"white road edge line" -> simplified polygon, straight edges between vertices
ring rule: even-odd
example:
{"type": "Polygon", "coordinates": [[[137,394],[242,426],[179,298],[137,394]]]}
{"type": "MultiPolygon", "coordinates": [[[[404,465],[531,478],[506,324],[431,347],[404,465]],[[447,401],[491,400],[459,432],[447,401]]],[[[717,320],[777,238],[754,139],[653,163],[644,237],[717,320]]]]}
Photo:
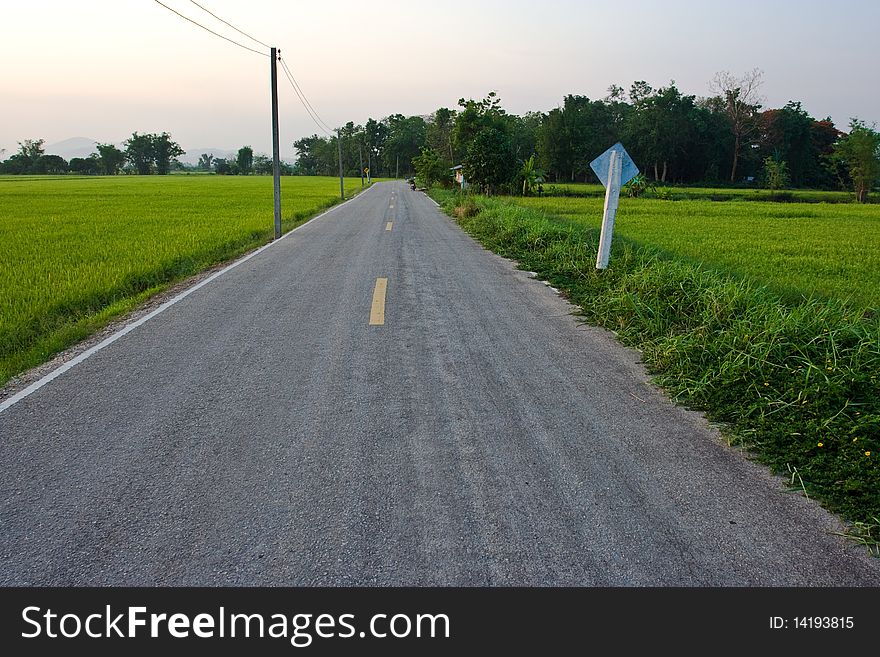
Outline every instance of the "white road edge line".
{"type": "Polygon", "coordinates": [[[245,262],[256,256],[301,228],[327,215],[357,198],[356,196],[334,206],[284,234],[279,238],[243,256],[226,267],[182,292],[160,306],[151,312],[128,325],[54,370],[40,379],[0,403],[0,413],[27,397],[93,355],[129,333],[209,283],[245,262]]]}

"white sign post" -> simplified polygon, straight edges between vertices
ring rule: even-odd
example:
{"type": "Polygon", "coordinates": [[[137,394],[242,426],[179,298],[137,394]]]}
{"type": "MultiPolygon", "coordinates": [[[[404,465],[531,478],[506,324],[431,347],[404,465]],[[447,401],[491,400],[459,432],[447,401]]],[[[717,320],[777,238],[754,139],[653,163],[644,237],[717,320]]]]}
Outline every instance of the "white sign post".
{"type": "Polygon", "coordinates": [[[610,252],[615,217],[619,200],[620,188],[638,174],[638,170],[629,155],[619,142],[593,161],[591,167],[606,188],[604,208],[599,247],[596,264],[596,268],[601,270],[607,268],[610,252]]]}

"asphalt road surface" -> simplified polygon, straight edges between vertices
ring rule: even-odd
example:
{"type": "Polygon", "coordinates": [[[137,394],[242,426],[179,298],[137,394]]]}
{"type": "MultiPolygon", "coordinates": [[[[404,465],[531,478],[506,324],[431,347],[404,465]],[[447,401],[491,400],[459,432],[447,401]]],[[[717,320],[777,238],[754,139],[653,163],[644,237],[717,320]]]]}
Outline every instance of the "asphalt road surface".
{"type": "Polygon", "coordinates": [[[650,384],[635,355],[601,330],[581,325],[554,291],[472,241],[425,196],[399,183],[382,183],[318,219],[200,288],[0,414],[0,584],[58,585],[879,585],[880,563],[858,546],[831,534],[840,529],[834,518],[728,447],[700,415],[676,407],[650,384]]]}

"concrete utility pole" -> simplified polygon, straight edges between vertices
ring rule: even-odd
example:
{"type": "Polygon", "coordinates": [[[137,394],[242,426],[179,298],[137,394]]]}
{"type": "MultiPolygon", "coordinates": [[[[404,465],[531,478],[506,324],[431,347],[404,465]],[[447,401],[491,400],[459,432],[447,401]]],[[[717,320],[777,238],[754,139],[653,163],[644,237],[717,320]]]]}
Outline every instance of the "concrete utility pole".
{"type": "Polygon", "coordinates": [[[362,156],[362,146],[359,142],[358,148],[359,152],[359,169],[362,188],[364,185],[364,172],[362,156]]]}
{"type": "Polygon", "coordinates": [[[342,160],[341,133],[341,129],[338,129],[337,132],[338,154],[339,167],[340,189],[340,195],[342,200],[345,200],[344,189],[343,167],[342,160]]]}
{"type": "Polygon", "coordinates": [[[395,178],[398,179],[399,179],[399,155],[397,155],[396,160],[396,171],[395,178]]]}
{"type": "Polygon", "coordinates": [[[277,76],[277,48],[271,47],[270,53],[271,96],[272,110],[273,167],[274,203],[274,236],[276,240],[281,237],[281,200],[280,177],[279,132],[278,109],[277,76]]]}

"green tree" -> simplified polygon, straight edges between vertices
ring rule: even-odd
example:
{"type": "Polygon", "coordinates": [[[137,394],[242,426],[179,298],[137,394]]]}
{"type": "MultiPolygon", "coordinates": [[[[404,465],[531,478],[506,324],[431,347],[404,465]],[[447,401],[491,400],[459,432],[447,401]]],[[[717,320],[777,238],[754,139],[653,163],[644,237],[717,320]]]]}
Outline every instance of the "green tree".
{"type": "Polygon", "coordinates": [[[211,154],[201,154],[197,164],[197,168],[202,170],[209,171],[211,170],[214,160],[214,156],[211,154]]]}
{"type": "Polygon", "coordinates": [[[15,153],[0,165],[0,173],[7,174],[25,174],[29,172],[31,167],[30,159],[20,153],[15,153]]]}
{"type": "Polygon", "coordinates": [[[428,146],[451,162],[455,161],[456,157],[453,141],[453,132],[455,124],[456,111],[444,107],[436,110],[428,123],[426,137],[428,146]]]}
{"type": "Polygon", "coordinates": [[[238,166],[239,172],[242,175],[247,175],[253,170],[253,150],[251,146],[244,146],[238,150],[236,161],[238,166]]]}
{"type": "Polygon", "coordinates": [[[308,137],[304,137],[294,142],[293,146],[296,152],[296,159],[297,171],[302,175],[318,175],[323,172],[324,166],[321,154],[323,143],[327,141],[315,133],[314,135],[308,137]]]}
{"type": "Polygon", "coordinates": [[[363,127],[354,123],[349,120],[340,130],[342,136],[343,168],[345,175],[361,177],[361,169],[366,166],[363,145],[363,127]]]}
{"type": "Polygon", "coordinates": [[[836,128],[830,116],[825,119],[814,121],[811,127],[811,141],[818,155],[818,161],[814,179],[810,179],[806,184],[829,189],[839,185],[840,177],[840,165],[834,162],[834,153],[837,142],[846,135],[836,128]]]}
{"type": "Polygon", "coordinates": [[[405,175],[413,172],[413,159],[419,156],[422,148],[426,143],[427,124],[423,118],[419,116],[404,117],[398,113],[387,118],[388,133],[384,143],[384,149],[383,156],[387,171],[395,175],[399,171],[405,175]]]}
{"type": "Polygon", "coordinates": [[[852,119],[850,123],[850,132],[838,142],[833,157],[846,168],[852,183],[858,202],[863,203],[867,201],[868,194],[880,179],[880,135],[873,126],[868,126],[865,122],[858,119],[852,119]]]}
{"type": "Polygon", "coordinates": [[[684,159],[693,141],[692,113],[695,107],[695,97],[682,95],[673,81],[666,87],[654,90],[643,81],[634,83],[630,96],[636,99],[626,121],[625,141],[632,148],[636,159],[653,164],[654,180],[666,182],[670,175],[670,170],[675,171],[680,160],[684,159]]]}
{"type": "MultiPolygon", "coordinates": [[[[329,176],[338,175],[338,154],[336,136],[330,139],[315,134],[296,141],[293,145],[297,153],[296,168],[297,175],[320,175],[329,176]]],[[[345,153],[343,153],[343,162],[345,162],[345,153]]],[[[342,139],[345,146],[346,140],[342,139]]]]}
{"type": "Polygon", "coordinates": [[[535,153],[539,131],[544,117],[543,113],[537,112],[528,112],[521,116],[506,114],[507,132],[510,137],[512,153],[517,160],[524,160],[526,156],[535,153]]]}
{"type": "Polygon", "coordinates": [[[549,112],[543,121],[537,137],[537,150],[539,154],[539,160],[544,168],[558,181],[563,180],[569,175],[573,173],[573,162],[572,145],[566,127],[566,119],[563,108],[555,108],[549,112]]]}
{"type": "Polygon", "coordinates": [[[717,99],[699,99],[689,114],[689,121],[691,128],[691,138],[685,156],[679,159],[677,167],[681,174],[682,181],[697,181],[715,184],[726,181],[728,177],[725,172],[731,160],[734,140],[730,132],[728,119],[719,106],[717,99]]]}
{"type": "Polygon", "coordinates": [[[154,135],[148,134],[139,135],[136,131],[131,137],[124,142],[125,150],[125,158],[136,170],[139,175],[147,175],[151,173],[153,169],[155,159],[154,152],[153,139],[154,135]]]}
{"type": "Polygon", "coordinates": [[[563,106],[553,110],[541,120],[540,126],[536,130],[536,149],[541,166],[554,176],[556,180],[585,180],[593,177],[588,163],[609,146],[620,139],[623,118],[629,113],[622,108],[630,106],[620,102],[592,101],[587,96],[567,95],[564,99],[563,106]]]}
{"type": "Polygon", "coordinates": [[[99,159],[93,154],[93,155],[87,158],[73,158],[69,161],[68,166],[69,172],[81,175],[97,175],[101,173],[102,169],[99,159]]]}
{"type": "Polygon", "coordinates": [[[273,162],[268,156],[262,155],[256,155],[253,160],[253,168],[254,172],[260,175],[271,175],[273,172],[273,162]]]}
{"type": "Polygon", "coordinates": [[[490,128],[495,129],[502,133],[507,133],[506,113],[500,106],[500,99],[493,90],[482,101],[459,99],[458,103],[462,110],[457,113],[452,134],[453,143],[456,154],[466,154],[479,133],[490,128]]]}
{"type": "Polygon", "coordinates": [[[451,186],[452,179],[450,174],[450,170],[452,165],[450,160],[447,160],[434,149],[422,147],[420,156],[413,158],[412,162],[415,169],[416,177],[424,187],[430,187],[435,183],[439,182],[445,186],[451,186]]]}
{"type": "Polygon", "coordinates": [[[5,161],[3,169],[4,173],[23,174],[35,172],[35,167],[38,161],[44,154],[44,139],[38,139],[36,140],[28,139],[18,143],[19,147],[19,151],[5,161]]]}
{"type": "Polygon", "coordinates": [[[44,174],[62,174],[67,172],[68,168],[68,162],[58,155],[41,155],[34,163],[31,169],[31,173],[44,174]]]}
{"type": "Polygon", "coordinates": [[[28,139],[21,142],[19,142],[19,153],[33,163],[37,161],[45,152],[44,146],[45,140],[43,139],[31,140],[33,139],[28,139]]]}
{"type": "Polygon", "coordinates": [[[515,161],[511,153],[509,137],[501,130],[491,127],[484,129],[476,135],[469,147],[463,162],[463,173],[468,181],[479,186],[481,190],[488,194],[494,193],[498,188],[511,182],[515,168],[515,161]]]}
{"type": "Polygon", "coordinates": [[[760,114],[761,152],[765,155],[777,155],[788,164],[792,186],[829,186],[830,182],[824,160],[833,151],[833,145],[841,135],[834,127],[830,119],[826,119],[827,123],[817,121],[804,110],[800,102],[789,101],[782,109],[768,109],[760,114]]]}
{"type": "Polygon", "coordinates": [[[112,144],[103,144],[97,143],[96,147],[98,155],[97,157],[100,165],[101,171],[104,175],[116,175],[121,169],[125,161],[125,153],[112,144]]]}
{"type": "Polygon", "coordinates": [[[159,135],[151,135],[152,149],[152,153],[156,168],[157,175],[167,175],[172,167],[170,162],[186,152],[176,142],[172,141],[169,133],[164,132],[159,135]]]}
{"type": "Polygon", "coordinates": [[[229,162],[226,158],[215,158],[213,161],[215,172],[219,175],[230,175],[232,171],[229,162]]]}
{"type": "Polygon", "coordinates": [[[371,171],[371,177],[375,178],[380,176],[385,144],[388,134],[388,125],[384,122],[378,122],[370,117],[365,124],[363,135],[365,148],[367,156],[367,165],[371,171]]]}

